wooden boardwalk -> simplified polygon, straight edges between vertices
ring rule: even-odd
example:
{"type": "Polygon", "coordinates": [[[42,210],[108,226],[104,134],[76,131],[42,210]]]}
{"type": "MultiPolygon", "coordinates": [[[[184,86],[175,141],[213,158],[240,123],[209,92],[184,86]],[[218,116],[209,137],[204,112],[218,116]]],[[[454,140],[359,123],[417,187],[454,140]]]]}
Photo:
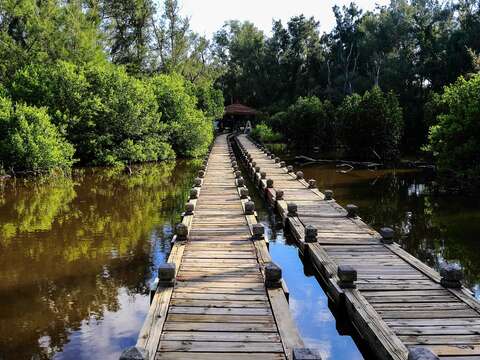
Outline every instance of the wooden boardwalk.
{"type": "Polygon", "coordinates": [[[290,314],[280,269],[272,262],[263,233],[263,226],[257,223],[256,215],[240,174],[235,172],[236,162],[226,135],[221,135],[216,139],[209,156],[195,183],[181,223],[177,228],[168,262],[159,269],[158,283],[147,318],[141,331],[136,347],[127,349],[120,359],[292,359],[295,351],[295,359],[301,359],[305,354],[315,355],[303,345],[290,314]]]}
{"type": "Polygon", "coordinates": [[[393,241],[391,228],[382,229],[382,235],[367,226],[356,214],[356,207],[348,205],[347,210],[338,205],[328,191],[324,194],[317,190],[314,181],[305,181],[301,172],[296,174],[282,162],[260,146],[255,144],[244,135],[239,135],[237,141],[250,175],[269,203],[276,208],[284,223],[290,230],[306,260],[311,261],[319,275],[323,278],[329,296],[348,316],[357,330],[380,359],[436,359],[467,360],[480,359],[480,305],[466,288],[460,286],[461,272],[454,266],[447,266],[442,271],[442,276],[403,250],[393,241]]]}

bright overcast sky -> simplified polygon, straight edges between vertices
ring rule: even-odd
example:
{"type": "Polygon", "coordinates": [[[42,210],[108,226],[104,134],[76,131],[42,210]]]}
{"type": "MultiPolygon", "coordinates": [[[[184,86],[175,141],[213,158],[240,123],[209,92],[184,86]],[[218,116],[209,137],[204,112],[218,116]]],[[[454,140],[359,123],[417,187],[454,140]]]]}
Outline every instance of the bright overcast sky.
{"type": "MultiPolygon", "coordinates": [[[[321,32],[328,31],[333,27],[335,22],[332,8],[335,4],[340,6],[349,4],[352,0],[179,0],[183,15],[190,17],[191,25],[192,30],[201,34],[210,36],[222,26],[226,20],[235,19],[244,21],[248,20],[252,22],[267,34],[271,31],[272,19],[281,19],[284,25],[289,18],[296,15],[303,14],[308,17],[313,16],[320,22],[320,28],[321,32]]],[[[375,8],[376,4],[383,5],[389,3],[389,0],[356,0],[355,3],[364,10],[370,10],[375,8]]]]}

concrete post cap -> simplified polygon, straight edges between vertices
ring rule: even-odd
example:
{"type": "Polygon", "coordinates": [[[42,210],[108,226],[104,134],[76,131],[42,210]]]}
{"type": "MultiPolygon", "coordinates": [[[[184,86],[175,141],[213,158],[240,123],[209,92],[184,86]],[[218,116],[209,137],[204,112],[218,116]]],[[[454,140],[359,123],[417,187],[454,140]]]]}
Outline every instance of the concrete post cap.
{"type": "Polygon", "coordinates": [[[320,353],[316,350],[308,348],[293,348],[292,353],[292,359],[295,360],[322,360],[320,353]]]}
{"type": "Polygon", "coordinates": [[[249,201],[245,203],[245,214],[248,215],[253,215],[253,214],[255,210],[255,203],[253,201],[249,201]]]}
{"type": "Polygon", "coordinates": [[[252,225],[253,236],[254,235],[255,237],[259,237],[264,235],[264,232],[265,230],[263,225],[259,223],[252,225]]]}
{"type": "Polygon", "coordinates": [[[394,230],[392,228],[388,227],[382,227],[379,231],[382,237],[385,238],[390,239],[394,237],[394,230]]]}
{"type": "Polygon", "coordinates": [[[185,215],[192,215],[194,211],[195,206],[194,205],[193,203],[188,202],[187,204],[186,202],[185,209],[185,215]]]}
{"type": "Polygon", "coordinates": [[[328,190],[324,190],[324,199],[327,200],[332,200],[333,196],[333,192],[334,191],[326,189],[328,190]]]}
{"type": "Polygon", "coordinates": [[[203,170],[199,170],[198,172],[198,176],[199,178],[203,178],[205,175],[205,171],[203,170]]]}
{"type": "Polygon", "coordinates": [[[337,274],[340,280],[340,281],[350,283],[355,282],[357,279],[357,271],[350,265],[339,265],[337,270],[337,274]]]}
{"type": "Polygon", "coordinates": [[[298,171],[296,174],[296,178],[299,179],[303,179],[304,177],[304,175],[302,171],[298,171]]]}
{"type": "Polygon", "coordinates": [[[394,231],[392,228],[388,227],[382,227],[379,231],[379,232],[382,237],[383,244],[384,243],[389,244],[393,243],[394,235],[394,231]]]}
{"type": "Polygon", "coordinates": [[[456,263],[443,263],[440,267],[440,274],[444,280],[455,282],[459,282],[463,280],[464,278],[464,274],[462,269],[460,265],[456,263]]]}
{"type": "Polygon", "coordinates": [[[348,204],[346,207],[347,212],[347,216],[350,217],[356,217],[358,212],[358,206],[352,204],[348,204]]]}
{"type": "Polygon", "coordinates": [[[357,272],[352,266],[348,265],[339,265],[337,269],[337,273],[339,280],[338,285],[342,288],[347,289],[351,289],[356,288],[356,286],[355,282],[357,279],[357,272]]]}
{"type": "Polygon", "coordinates": [[[316,227],[312,225],[309,225],[305,226],[305,236],[308,237],[313,238],[311,237],[316,238],[318,234],[318,231],[316,227]]]}
{"type": "Polygon", "coordinates": [[[287,171],[290,173],[291,173],[295,170],[294,169],[292,165],[288,165],[287,167],[287,171]]]}
{"type": "Polygon", "coordinates": [[[435,354],[428,348],[419,346],[414,346],[416,347],[410,347],[408,350],[408,360],[439,360],[439,357],[435,354]]]}
{"type": "Polygon", "coordinates": [[[294,203],[288,203],[287,206],[288,216],[296,216],[297,214],[297,209],[298,209],[296,204],[294,203]]]}
{"type": "Polygon", "coordinates": [[[249,195],[249,190],[246,188],[242,188],[241,187],[240,192],[241,199],[246,199],[249,195]]]}
{"type": "Polygon", "coordinates": [[[278,265],[273,262],[270,262],[265,265],[265,280],[268,282],[277,282],[281,280],[282,278],[282,270],[278,265]]]}
{"type": "Polygon", "coordinates": [[[190,199],[197,199],[198,197],[198,189],[191,189],[190,192],[190,199]]]}
{"type": "Polygon", "coordinates": [[[275,192],[276,192],[276,200],[283,200],[284,195],[284,191],[282,190],[277,189],[275,192]]]}
{"type": "Polygon", "coordinates": [[[194,179],[194,184],[196,187],[200,187],[202,183],[202,179],[198,177],[194,179]]]}
{"type": "Polygon", "coordinates": [[[159,266],[158,271],[158,278],[160,282],[164,282],[171,281],[175,278],[176,264],[174,263],[164,263],[159,266]]]}
{"type": "Polygon", "coordinates": [[[119,360],[146,360],[149,358],[147,350],[139,347],[133,346],[132,347],[125,349],[121,354],[119,358],[119,360]]]}
{"type": "Polygon", "coordinates": [[[183,224],[184,223],[180,223],[176,225],[175,232],[177,236],[186,237],[188,234],[188,229],[187,225],[183,224]]]}

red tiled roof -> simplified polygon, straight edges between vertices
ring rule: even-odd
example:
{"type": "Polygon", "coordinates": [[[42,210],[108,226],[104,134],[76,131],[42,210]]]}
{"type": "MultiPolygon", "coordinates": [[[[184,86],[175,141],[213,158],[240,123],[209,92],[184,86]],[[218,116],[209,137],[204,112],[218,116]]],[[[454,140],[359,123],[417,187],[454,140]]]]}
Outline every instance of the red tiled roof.
{"type": "Polygon", "coordinates": [[[232,104],[225,107],[225,114],[242,115],[254,115],[258,113],[258,111],[247,106],[241,104],[235,103],[237,104],[232,104]]]}

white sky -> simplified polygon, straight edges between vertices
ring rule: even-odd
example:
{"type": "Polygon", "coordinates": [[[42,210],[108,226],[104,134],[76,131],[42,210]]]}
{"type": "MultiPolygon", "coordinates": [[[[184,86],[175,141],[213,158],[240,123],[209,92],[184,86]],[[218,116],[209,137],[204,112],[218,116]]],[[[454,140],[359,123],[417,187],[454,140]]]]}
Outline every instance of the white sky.
{"type": "MultiPolygon", "coordinates": [[[[293,16],[303,14],[308,17],[313,16],[320,22],[320,32],[328,31],[333,27],[335,22],[332,7],[335,5],[347,5],[353,0],[180,0],[181,11],[184,16],[190,17],[191,27],[194,31],[209,37],[221,27],[226,20],[236,19],[244,21],[248,20],[252,22],[267,34],[271,31],[272,19],[281,19],[284,24],[293,16]]],[[[386,5],[390,0],[355,0],[354,2],[361,8],[365,10],[371,10],[375,8],[376,4],[386,5]]]]}

